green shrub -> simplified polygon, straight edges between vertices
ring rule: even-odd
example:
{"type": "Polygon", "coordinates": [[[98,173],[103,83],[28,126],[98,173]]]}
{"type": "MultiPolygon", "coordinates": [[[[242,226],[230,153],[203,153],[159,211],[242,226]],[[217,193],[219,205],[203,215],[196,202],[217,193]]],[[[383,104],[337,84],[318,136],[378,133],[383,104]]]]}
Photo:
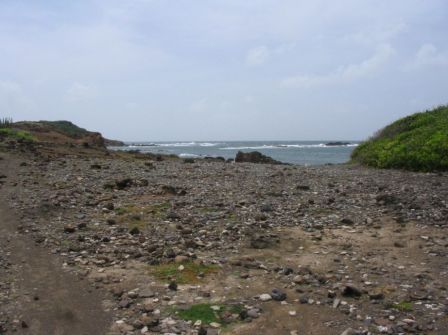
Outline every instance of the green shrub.
{"type": "Polygon", "coordinates": [[[0,139],[5,138],[9,138],[17,140],[25,141],[30,142],[34,141],[34,137],[28,132],[27,131],[23,131],[11,128],[0,128],[0,139]]]}
{"type": "Polygon", "coordinates": [[[366,165],[379,168],[390,168],[403,169],[415,171],[441,171],[448,170],[448,105],[438,107],[432,110],[415,114],[401,119],[384,128],[370,139],[357,147],[352,154],[352,161],[366,165]]]}

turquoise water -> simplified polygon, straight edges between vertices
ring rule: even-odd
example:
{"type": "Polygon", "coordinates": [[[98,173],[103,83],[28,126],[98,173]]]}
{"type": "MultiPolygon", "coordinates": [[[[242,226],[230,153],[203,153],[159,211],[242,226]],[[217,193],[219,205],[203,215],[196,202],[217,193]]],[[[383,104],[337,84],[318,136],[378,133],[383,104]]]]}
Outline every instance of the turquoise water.
{"type": "Polygon", "coordinates": [[[349,160],[351,152],[358,143],[355,141],[343,141],[350,142],[350,145],[332,146],[326,146],[325,144],[332,141],[253,141],[201,142],[136,142],[130,143],[125,147],[113,147],[110,149],[121,150],[138,150],[142,152],[147,152],[165,154],[173,154],[183,157],[191,157],[195,158],[208,157],[223,157],[226,159],[233,159],[238,151],[258,151],[275,159],[287,163],[306,165],[316,165],[345,163],[349,160]]]}

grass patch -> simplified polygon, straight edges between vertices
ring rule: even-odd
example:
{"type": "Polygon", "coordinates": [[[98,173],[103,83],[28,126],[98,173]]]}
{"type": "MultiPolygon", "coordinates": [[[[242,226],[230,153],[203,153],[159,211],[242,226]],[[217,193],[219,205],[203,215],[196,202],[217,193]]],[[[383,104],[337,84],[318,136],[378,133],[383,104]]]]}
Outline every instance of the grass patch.
{"type": "MultiPolygon", "coordinates": [[[[183,320],[195,322],[195,321],[200,320],[205,324],[209,324],[215,322],[222,324],[228,324],[230,320],[224,317],[227,314],[235,314],[239,315],[243,311],[244,307],[240,304],[236,305],[215,305],[209,304],[203,303],[205,304],[199,304],[193,305],[189,308],[184,310],[176,310],[176,315],[183,320]],[[220,308],[217,310],[213,309],[216,306],[220,308]]],[[[232,321],[236,321],[238,319],[233,317],[232,321]]]]}
{"type": "Polygon", "coordinates": [[[18,140],[26,141],[31,142],[35,140],[34,138],[29,132],[15,129],[11,128],[0,128],[0,139],[3,138],[10,138],[18,140]]]}
{"type": "Polygon", "coordinates": [[[166,202],[163,202],[163,203],[151,205],[148,211],[154,218],[159,219],[161,220],[166,218],[167,211],[171,208],[171,207],[170,203],[166,202]]]}
{"type": "Polygon", "coordinates": [[[232,212],[230,213],[229,213],[225,219],[226,222],[234,222],[238,220],[236,219],[238,219],[236,214],[232,212]]]}
{"type": "Polygon", "coordinates": [[[127,224],[128,229],[137,228],[141,229],[145,227],[145,221],[142,219],[145,214],[145,209],[137,207],[134,205],[127,205],[127,206],[115,208],[114,211],[119,217],[117,221],[122,224],[127,224]]]}
{"type": "Polygon", "coordinates": [[[121,216],[126,214],[132,212],[133,206],[128,206],[126,207],[119,207],[114,209],[114,210],[116,214],[121,216]]]}
{"type": "Polygon", "coordinates": [[[219,212],[220,210],[220,209],[212,207],[201,207],[203,208],[198,208],[199,212],[204,213],[210,213],[219,212]]]}
{"type": "Polygon", "coordinates": [[[177,313],[178,317],[184,320],[189,321],[196,322],[194,321],[201,320],[204,324],[209,324],[213,322],[219,322],[219,317],[217,312],[210,307],[213,305],[207,304],[199,304],[191,306],[189,309],[183,310],[178,310],[177,313]]]}
{"type": "Polygon", "coordinates": [[[357,147],[352,154],[352,161],[378,168],[390,168],[429,172],[430,171],[444,171],[448,170],[448,104],[422,113],[417,113],[401,119],[384,128],[370,139],[357,147]]]}
{"type": "Polygon", "coordinates": [[[151,271],[154,276],[158,279],[162,281],[167,282],[174,280],[179,284],[192,284],[200,282],[202,278],[212,273],[216,273],[219,269],[218,265],[213,265],[197,264],[193,262],[186,262],[179,264],[180,263],[172,263],[157,265],[152,267],[151,271]],[[184,270],[180,271],[179,268],[180,265],[184,265],[184,270]]]}
{"type": "Polygon", "coordinates": [[[398,310],[403,311],[411,311],[413,310],[412,303],[410,302],[404,301],[402,301],[398,303],[394,303],[392,307],[398,310]]]}

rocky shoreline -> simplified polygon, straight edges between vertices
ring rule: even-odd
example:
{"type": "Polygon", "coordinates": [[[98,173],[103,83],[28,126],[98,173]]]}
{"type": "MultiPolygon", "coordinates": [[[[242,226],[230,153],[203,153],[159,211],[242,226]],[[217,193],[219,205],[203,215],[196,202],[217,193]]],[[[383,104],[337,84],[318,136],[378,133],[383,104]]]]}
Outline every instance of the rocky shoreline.
{"type": "Polygon", "coordinates": [[[448,327],[448,250],[448,173],[416,173],[388,170],[377,170],[347,165],[308,167],[201,160],[166,159],[130,153],[39,153],[0,151],[0,188],[5,205],[16,213],[18,223],[14,230],[1,238],[0,333],[10,334],[31,331],[33,323],[24,312],[21,296],[30,296],[31,292],[22,289],[15,275],[20,267],[9,254],[15,239],[23,238],[60,261],[60,270],[80,279],[99,294],[104,311],[110,316],[110,324],[104,334],[370,334],[445,334],[448,327]]]}

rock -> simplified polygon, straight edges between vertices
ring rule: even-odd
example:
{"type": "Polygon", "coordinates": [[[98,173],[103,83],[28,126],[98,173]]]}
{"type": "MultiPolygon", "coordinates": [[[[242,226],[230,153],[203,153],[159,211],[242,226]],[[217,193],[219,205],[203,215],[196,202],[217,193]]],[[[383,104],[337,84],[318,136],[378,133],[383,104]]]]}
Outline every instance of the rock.
{"type": "Polygon", "coordinates": [[[131,186],[133,182],[134,181],[130,178],[126,178],[119,180],[115,181],[116,188],[120,190],[122,190],[126,188],[131,186]]]}
{"type": "Polygon", "coordinates": [[[167,195],[175,195],[177,194],[177,190],[174,186],[168,185],[163,185],[161,188],[161,193],[167,195]]]}
{"type": "Polygon", "coordinates": [[[271,293],[271,296],[273,300],[278,301],[282,301],[286,300],[287,296],[288,295],[279,289],[275,288],[274,288],[271,293]]]}
{"type": "Polygon", "coordinates": [[[105,204],[104,208],[105,208],[109,210],[114,210],[115,207],[113,203],[111,202],[109,202],[105,204]]]}
{"type": "Polygon", "coordinates": [[[220,328],[221,326],[221,324],[216,322],[211,322],[210,325],[212,328],[220,328]]]}
{"type": "Polygon", "coordinates": [[[189,257],[188,256],[180,255],[176,255],[174,259],[175,263],[183,263],[189,260],[189,257]]]}
{"type": "Polygon", "coordinates": [[[64,228],[64,232],[67,233],[73,233],[77,230],[76,229],[74,226],[70,225],[65,225],[64,228]]]}
{"type": "Polygon", "coordinates": [[[88,225],[84,222],[81,222],[77,224],[77,228],[80,229],[86,228],[87,226],[88,225]]]}
{"type": "Polygon", "coordinates": [[[302,275],[297,275],[293,278],[293,282],[297,284],[303,284],[305,281],[302,275]]]}
{"type": "Polygon", "coordinates": [[[272,212],[273,210],[272,205],[268,204],[263,204],[260,208],[261,212],[272,212]]]}
{"type": "Polygon", "coordinates": [[[247,316],[253,319],[255,319],[259,317],[260,315],[259,310],[254,308],[247,310],[247,316]]]}
{"type": "Polygon", "coordinates": [[[382,300],[386,297],[385,296],[384,294],[380,292],[381,293],[371,293],[369,294],[369,298],[372,300],[382,300]]]}
{"type": "Polygon", "coordinates": [[[178,286],[176,282],[175,281],[171,281],[168,286],[169,289],[173,291],[177,291],[178,286]]]}
{"type": "Polygon", "coordinates": [[[138,227],[134,227],[129,230],[129,234],[134,235],[139,235],[140,233],[140,231],[138,227]]]}
{"type": "Polygon", "coordinates": [[[347,297],[360,297],[362,294],[361,290],[353,286],[349,285],[345,286],[342,292],[342,296],[347,297]]]}
{"type": "Polygon", "coordinates": [[[106,223],[109,225],[116,225],[116,221],[113,219],[107,219],[106,223]]]}
{"type": "Polygon", "coordinates": [[[124,309],[129,308],[132,303],[133,302],[129,299],[122,299],[119,304],[119,307],[124,309]]]}
{"type": "Polygon", "coordinates": [[[282,269],[281,272],[283,275],[287,276],[295,272],[294,271],[292,268],[286,267],[282,269]]]}
{"type": "Polygon", "coordinates": [[[235,162],[240,163],[246,162],[247,163],[251,163],[272,164],[284,164],[280,162],[275,160],[268,156],[264,155],[257,151],[249,152],[245,153],[245,152],[238,151],[238,152],[235,158],[235,162]]]}
{"type": "Polygon", "coordinates": [[[260,300],[264,302],[272,300],[272,296],[268,294],[261,294],[259,297],[260,300]]]}
{"type": "Polygon", "coordinates": [[[338,308],[339,304],[340,305],[341,300],[337,298],[335,300],[334,298],[333,304],[333,308],[336,308],[334,309],[338,308]]]}
{"type": "Polygon", "coordinates": [[[341,335],[357,335],[358,333],[354,330],[352,328],[348,328],[342,332],[341,335]]]}
{"type": "Polygon", "coordinates": [[[348,218],[343,218],[340,222],[345,225],[354,225],[354,221],[348,218]]]}
{"type": "Polygon", "coordinates": [[[150,289],[144,289],[138,292],[138,296],[141,298],[151,298],[155,296],[155,293],[150,289]]]}
{"type": "Polygon", "coordinates": [[[346,146],[352,144],[349,142],[335,141],[333,142],[329,142],[324,145],[326,146],[346,146]]]}
{"type": "Polygon", "coordinates": [[[307,304],[309,299],[308,296],[304,295],[303,295],[299,297],[299,302],[302,304],[307,304]]]}

